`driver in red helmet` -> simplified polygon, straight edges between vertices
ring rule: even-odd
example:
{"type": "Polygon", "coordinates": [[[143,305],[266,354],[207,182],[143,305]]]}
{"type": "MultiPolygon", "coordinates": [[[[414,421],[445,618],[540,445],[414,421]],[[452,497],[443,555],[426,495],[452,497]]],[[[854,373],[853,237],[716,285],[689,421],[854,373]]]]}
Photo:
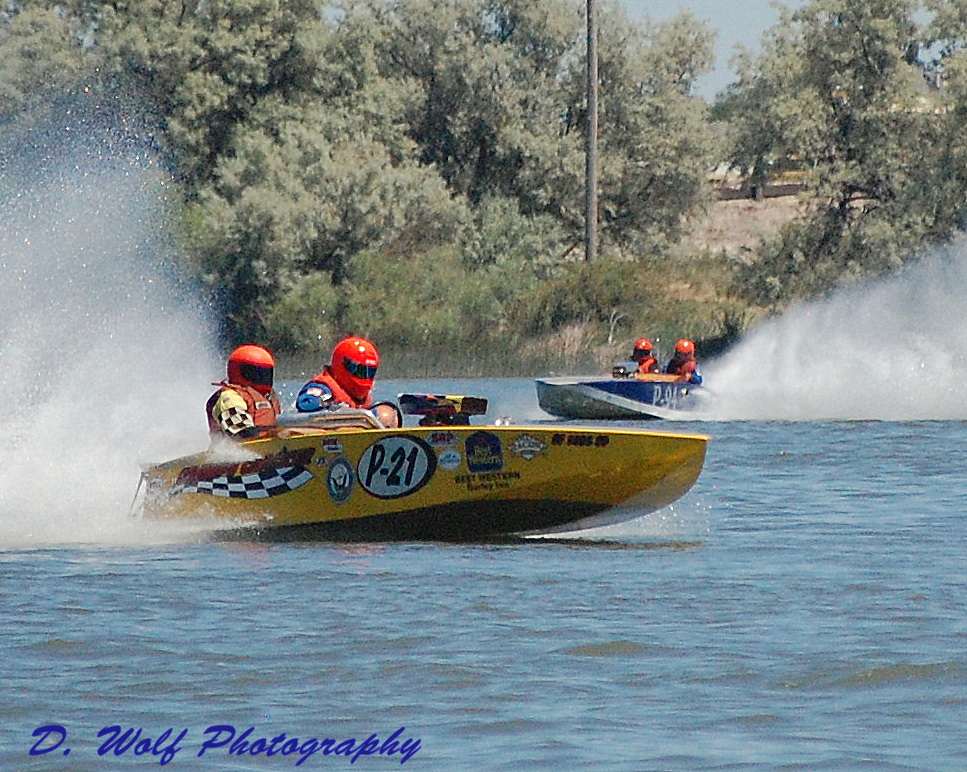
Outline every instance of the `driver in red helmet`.
{"type": "Polygon", "coordinates": [[[248,344],[237,347],[228,359],[226,380],[215,384],[219,389],[209,399],[206,406],[210,435],[215,436],[223,435],[236,439],[242,439],[257,436],[266,430],[274,428],[281,410],[279,398],[273,387],[275,361],[270,352],[260,346],[248,344]]]}
{"type": "Polygon", "coordinates": [[[352,408],[372,409],[378,420],[385,426],[392,428],[401,424],[399,409],[390,403],[380,403],[374,406],[370,396],[379,362],[379,354],[373,343],[361,337],[349,336],[338,342],[333,351],[330,364],[303,386],[297,397],[296,407],[299,412],[308,413],[348,406],[352,408]]]}
{"type": "Polygon", "coordinates": [[[638,374],[655,373],[661,372],[659,365],[653,354],[653,344],[649,339],[643,338],[635,342],[631,358],[634,361],[638,363],[638,374]]]}
{"type": "Polygon", "coordinates": [[[679,376],[679,380],[697,385],[702,383],[702,377],[699,373],[695,351],[695,344],[689,340],[682,339],[676,343],[673,356],[666,366],[665,373],[679,376]]]}

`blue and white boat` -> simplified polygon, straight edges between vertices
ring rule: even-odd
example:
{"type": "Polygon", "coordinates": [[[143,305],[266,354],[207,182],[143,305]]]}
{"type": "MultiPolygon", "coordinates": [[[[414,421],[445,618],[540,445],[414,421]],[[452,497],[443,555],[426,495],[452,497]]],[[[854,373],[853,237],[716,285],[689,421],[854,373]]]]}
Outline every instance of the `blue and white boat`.
{"type": "Polygon", "coordinates": [[[676,375],[652,374],[627,375],[617,367],[613,376],[580,376],[539,378],[535,380],[539,406],[546,412],[554,416],[569,419],[668,419],[679,420],[693,418],[708,396],[702,386],[683,381],[676,375]]]}

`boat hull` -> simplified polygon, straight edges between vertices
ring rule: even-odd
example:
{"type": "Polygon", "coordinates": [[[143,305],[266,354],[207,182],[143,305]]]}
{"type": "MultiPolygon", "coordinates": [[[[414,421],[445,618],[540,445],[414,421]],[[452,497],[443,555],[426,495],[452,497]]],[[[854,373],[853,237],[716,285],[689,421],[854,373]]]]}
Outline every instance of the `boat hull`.
{"type": "Polygon", "coordinates": [[[516,534],[572,531],[629,520],[668,505],[686,493],[698,477],[704,462],[707,438],[701,436],[589,429],[558,429],[535,426],[456,426],[331,431],[283,430],[279,436],[249,441],[230,447],[215,445],[206,452],[146,468],[143,515],[152,519],[187,519],[205,522],[224,532],[276,539],[387,540],[476,540],[516,534]],[[249,459],[225,458],[240,451],[248,452],[249,459]]]}
{"type": "Polygon", "coordinates": [[[681,419],[696,411],[700,405],[702,388],[689,383],[666,379],[646,380],[589,376],[545,378],[535,380],[539,407],[546,412],[557,417],[571,419],[681,419]]]}

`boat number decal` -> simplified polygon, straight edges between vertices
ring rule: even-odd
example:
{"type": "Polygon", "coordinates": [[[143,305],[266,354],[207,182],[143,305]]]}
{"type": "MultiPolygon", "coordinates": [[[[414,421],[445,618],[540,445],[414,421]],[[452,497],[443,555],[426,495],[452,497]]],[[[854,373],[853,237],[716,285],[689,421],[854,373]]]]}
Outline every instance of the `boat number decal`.
{"type": "Polygon", "coordinates": [[[581,433],[555,433],[551,440],[553,445],[562,445],[584,447],[602,447],[607,446],[610,442],[610,436],[602,434],[596,435],[581,433]]]}
{"type": "Polygon", "coordinates": [[[500,438],[495,433],[484,431],[476,431],[467,438],[465,443],[467,464],[469,471],[475,473],[500,471],[503,467],[503,456],[500,438]]]}
{"type": "Polygon", "coordinates": [[[360,484],[366,491],[377,498],[392,499],[411,494],[423,487],[433,476],[437,463],[435,451],[421,439],[407,435],[398,435],[384,438],[370,445],[363,453],[357,465],[357,473],[360,484]]]}
{"type": "Polygon", "coordinates": [[[336,458],[329,467],[327,477],[327,488],[331,499],[336,503],[343,503],[349,499],[356,480],[355,472],[350,462],[344,458],[336,458]]]}
{"type": "Polygon", "coordinates": [[[528,461],[532,460],[536,456],[544,453],[547,447],[545,443],[530,435],[524,434],[518,436],[510,447],[510,451],[516,455],[521,457],[528,461]]]}
{"type": "Polygon", "coordinates": [[[682,389],[680,385],[674,385],[670,384],[666,385],[656,383],[653,390],[651,404],[660,407],[668,407],[674,409],[678,409],[682,407],[688,394],[687,388],[682,389]]]}

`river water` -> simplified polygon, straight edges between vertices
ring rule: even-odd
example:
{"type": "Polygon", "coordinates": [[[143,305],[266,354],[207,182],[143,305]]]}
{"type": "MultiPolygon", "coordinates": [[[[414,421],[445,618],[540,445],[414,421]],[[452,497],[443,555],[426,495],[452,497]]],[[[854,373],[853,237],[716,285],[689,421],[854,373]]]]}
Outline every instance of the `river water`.
{"type": "MultiPolygon", "coordinates": [[[[715,409],[700,420],[651,427],[711,436],[706,468],[690,493],[663,511],[577,540],[503,544],[226,544],[128,517],[140,464],[205,447],[202,405],[224,368],[209,312],[170,273],[166,229],[170,175],[114,125],[67,133],[84,141],[30,144],[66,136],[55,126],[0,154],[0,358],[8,440],[0,448],[0,769],[85,771],[162,766],[192,770],[343,769],[674,771],[720,770],[962,770],[967,768],[967,517],[967,326],[967,249],[962,244],[905,274],[802,307],[757,328],[721,361],[704,363],[715,409]]],[[[378,383],[381,398],[416,389],[487,396],[492,419],[546,420],[529,379],[378,383]]]]}
{"type": "MultiPolygon", "coordinates": [[[[71,534],[69,499],[48,515],[61,521],[62,541],[12,544],[0,550],[0,658],[5,697],[0,739],[0,769],[91,770],[159,765],[208,770],[292,768],[412,768],[442,770],[960,770],[967,762],[967,588],[964,576],[967,528],[966,424],[951,421],[741,422],[662,424],[663,429],[705,432],[712,437],[706,468],[691,493],[666,510],[591,535],[591,540],[510,545],[380,544],[221,545],[187,534],[152,532],[115,511],[116,529],[71,534]],[[113,726],[141,731],[152,743],[112,746],[113,726]]],[[[529,381],[438,384],[495,395],[498,411],[527,410],[529,381]]]]}

